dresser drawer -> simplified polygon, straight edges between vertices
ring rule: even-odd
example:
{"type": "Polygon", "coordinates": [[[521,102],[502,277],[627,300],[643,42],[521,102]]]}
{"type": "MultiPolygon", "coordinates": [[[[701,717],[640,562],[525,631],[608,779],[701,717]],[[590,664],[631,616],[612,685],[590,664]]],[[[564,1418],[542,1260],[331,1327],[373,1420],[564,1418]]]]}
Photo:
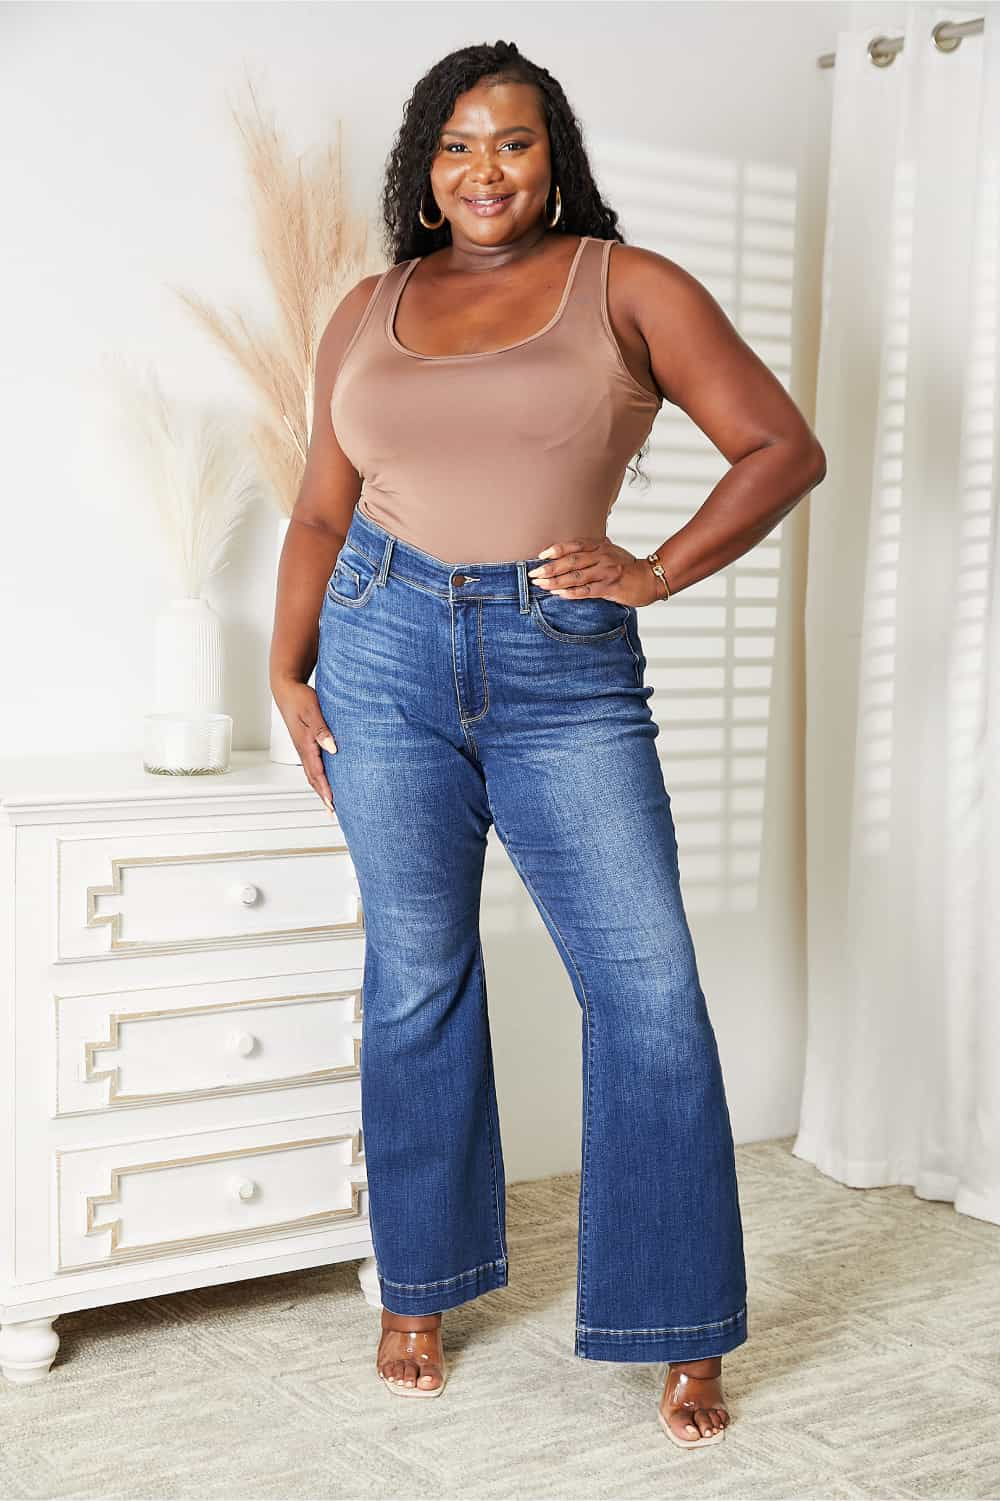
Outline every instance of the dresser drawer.
{"type": "Polygon", "coordinates": [[[55,837],[56,961],[204,950],[217,947],[360,935],[364,930],[360,893],[346,844],[337,827],[308,827],[219,832],[126,832],[109,838],[55,837]]]}
{"type": "Polygon", "coordinates": [[[180,1255],[348,1224],[367,1224],[367,1203],[360,1109],[201,1133],[56,1150],[53,1155],[56,1206],[54,1271],[71,1271],[180,1255]]]}
{"type": "Polygon", "coordinates": [[[55,995],[55,1116],[102,1112],[359,1078],[362,1013],[362,965],[342,970],[94,994],[55,995]]]}

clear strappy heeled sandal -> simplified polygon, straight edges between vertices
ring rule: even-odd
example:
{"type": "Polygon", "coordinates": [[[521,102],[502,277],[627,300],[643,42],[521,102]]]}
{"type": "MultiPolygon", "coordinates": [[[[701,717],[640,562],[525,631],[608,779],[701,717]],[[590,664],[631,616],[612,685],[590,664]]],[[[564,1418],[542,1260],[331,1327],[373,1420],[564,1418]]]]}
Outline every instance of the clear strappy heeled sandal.
{"type": "Polygon", "coordinates": [[[665,1405],[669,1411],[688,1410],[692,1415],[696,1409],[728,1408],[721,1395],[721,1374],[714,1376],[696,1376],[681,1370],[680,1364],[669,1364],[665,1386],[657,1412],[658,1420],[670,1439],[678,1446],[684,1448],[699,1448],[722,1441],[726,1433],[726,1424],[716,1432],[689,1439],[681,1438],[673,1429],[663,1411],[665,1405]]]}
{"type": "Polygon", "coordinates": [[[384,1328],[381,1333],[376,1356],[376,1372],[386,1387],[395,1394],[410,1397],[434,1398],[440,1396],[446,1384],[448,1375],[447,1365],[442,1354],[439,1362],[435,1349],[429,1350],[421,1345],[442,1338],[440,1325],[427,1328],[408,1330],[384,1328]],[[412,1386],[406,1385],[402,1379],[396,1379],[383,1375],[381,1368],[381,1352],[384,1340],[387,1334],[403,1335],[405,1340],[404,1348],[391,1358],[411,1362],[418,1367],[418,1376],[412,1386]],[[441,1380],[435,1387],[427,1388],[415,1384],[420,1378],[420,1366],[431,1365],[440,1370],[441,1380]]]}

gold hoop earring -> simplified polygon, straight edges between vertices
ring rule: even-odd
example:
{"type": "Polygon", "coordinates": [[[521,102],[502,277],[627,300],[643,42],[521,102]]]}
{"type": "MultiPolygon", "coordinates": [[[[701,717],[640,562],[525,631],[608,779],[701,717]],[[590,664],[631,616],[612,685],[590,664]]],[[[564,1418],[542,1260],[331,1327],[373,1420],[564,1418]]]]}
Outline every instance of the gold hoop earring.
{"type": "Polygon", "coordinates": [[[439,219],[435,222],[429,222],[424,213],[423,206],[424,192],[422,191],[420,204],[418,213],[421,224],[428,230],[434,230],[439,228],[443,225],[445,217],[441,210],[439,219]]]}
{"type": "Polygon", "coordinates": [[[548,227],[553,228],[558,222],[561,215],[562,201],[559,187],[557,184],[555,199],[555,210],[554,217],[547,221],[548,227]]]}

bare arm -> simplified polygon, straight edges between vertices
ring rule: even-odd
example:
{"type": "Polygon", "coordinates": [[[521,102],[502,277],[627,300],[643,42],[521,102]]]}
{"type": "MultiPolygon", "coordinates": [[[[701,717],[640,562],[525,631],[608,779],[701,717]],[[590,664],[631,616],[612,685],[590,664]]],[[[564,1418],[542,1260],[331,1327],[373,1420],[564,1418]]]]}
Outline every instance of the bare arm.
{"type": "MultiPolygon", "coordinates": [[[[721,569],[758,543],[826,474],[826,460],[821,445],[779,380],[751,349],[704,286],[675,262],[647,249],[620,245],[613,251],[609,276],[609,311],[631,368],[645,365],[663,396],[686,412],[732,465],[694,515],[657,550],[671,591],[676,592],[721,569]]],[[[556,543],[547,571],[566,595],[601,594],[640,606],[662,597],[662,587],[647,563],[608,541],[578,540],[556,543]],[[578,567],[581,584],[572,576],[578,567]],[[562,572],[570,582],[558,582],[562,572]]]]}
{"type": "Polygon", "coordinates": [[[337,442],[330,411],[333,383],[345,349],[356,328],[377,278],[367,276],[342,299],[318,344],[311,437],[301,487],[289,523],[278,567],[275,619],[271,646],[270,673],[272,690],[285,680],[306,682],[316,664],[319,616],[325,587],[346,534],[361,487],[361,478],[337,442]]]}
{"type": "Polygon", "coordinates": [[[681,589],[715,572],[753,547],[826,475],[826,461],[821,445],[779,380],[744,341],[710,293],[680,266],[654,253],[636,248],[630,258],[628,291],[638,327],[650,353],[651,371],[665,397],[683,409],[732,465],[692,518],[658,549],[670,590],[681,589]]]}
{"type": "Polygon", "coordinates": [[[329,410],[334,381],[346,347],[355,331],[377,281],[376,275],[363,278],[339,303],[318,345],[315,374],[312,430],[302,483],[288,526],[278,566],[275,615],[270,652],[270,687],[300,757],[307,779],[333,812],[332,799],[317,741],[330,734],[326,749],[333,750],[336,741],[323,719],[316,696],[308,681],[318,659],[319,623],[325,587],[347,533],[363,481],[338,443],[329,410]]]}

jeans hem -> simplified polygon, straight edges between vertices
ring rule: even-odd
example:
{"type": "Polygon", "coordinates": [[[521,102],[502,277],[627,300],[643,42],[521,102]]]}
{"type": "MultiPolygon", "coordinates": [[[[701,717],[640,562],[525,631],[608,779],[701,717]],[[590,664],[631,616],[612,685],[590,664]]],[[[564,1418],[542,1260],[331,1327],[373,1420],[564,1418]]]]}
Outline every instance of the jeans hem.
{"type": "Polygon", "coordinates": [[[608,1330],[577,1326],[573,1353],[581,1358],[606,1361],[659,1363],[665,1361],[691,1361],[725,1354],[744,1343],[748,1337],[746,1304],[738,1312],[729,1317],[697,1326],[682,1326],[656,1329],[608,1330]]]}
{"type": "Polygon", "coordinates": [[[395,1284],[379,1275],[382,1306],[388,1311],[401,1314],[425,1315],[452,1308],[487,1292],[508,1286],[508,1262],[504,1257],[472,1268],[451,1278],[425,1284],[395,1284]]]}

